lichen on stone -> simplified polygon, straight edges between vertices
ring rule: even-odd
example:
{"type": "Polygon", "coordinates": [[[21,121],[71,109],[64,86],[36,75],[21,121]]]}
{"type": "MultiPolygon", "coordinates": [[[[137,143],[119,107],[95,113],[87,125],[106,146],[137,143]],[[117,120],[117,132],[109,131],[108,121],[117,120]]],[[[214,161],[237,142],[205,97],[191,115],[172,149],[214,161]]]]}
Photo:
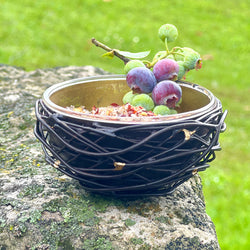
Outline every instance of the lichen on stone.
{"type": "Polygon", "coordinates": [[[34,137],[33,130],[36,121],[34,110],[36,100],[41,97],[45,89],[53,84],[71,79],[102,74],[108,74],[102,70],[91,66],[79,67],[61,67],[49,69],[38,69],[27,73],[24,69],[0,64],[0,205],[0,249],[14,250],[19,249],[35,250],[74,249],[112,249],[116,250],[129,249],[137,250],[158,249],[219,249],[217,238],[214,226],[206,212],[200,177],[197,175],[181,185],[170,195],[166,196],[135,199],[121,199],[89,193],[78,182],[65,175],[46,163],[40,142],[34,137]]]}

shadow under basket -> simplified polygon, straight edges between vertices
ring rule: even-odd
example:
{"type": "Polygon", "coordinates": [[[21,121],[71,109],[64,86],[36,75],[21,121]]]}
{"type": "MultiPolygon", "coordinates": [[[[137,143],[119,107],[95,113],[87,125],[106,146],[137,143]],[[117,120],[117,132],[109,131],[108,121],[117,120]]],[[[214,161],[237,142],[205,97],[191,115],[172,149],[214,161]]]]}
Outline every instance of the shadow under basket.
{"type": "Polygon", "coordinates": [[[45,91],[42,99],[38,100],[35,109],[37,120],[34,132],[37,138],[41,141],[46,161],[61,172],[79,181],[85,189],[99,194],[126,197],[152,196],[169,194],[178,186],[200,171],[204,171],[215,158],[215,151],[221,149],[218,140],[220,133],[226,130],[226,126],[224,122],[227,112],[223,113],[221,102],[208,90],[196,84],[179,81],[183,93],[182,102],[178,110],[178,114],[161,117],[148,117],[144,119],[137,117],[107,117],[83,114],[65,109],[71,105],[78,106],[83,105],[90,110],[92,106],[107,106],[111,103],[121,104],[122,97],[129,90],[124,76],[116,75],[102,76],[76,79],[54,85],[45,91]]]}

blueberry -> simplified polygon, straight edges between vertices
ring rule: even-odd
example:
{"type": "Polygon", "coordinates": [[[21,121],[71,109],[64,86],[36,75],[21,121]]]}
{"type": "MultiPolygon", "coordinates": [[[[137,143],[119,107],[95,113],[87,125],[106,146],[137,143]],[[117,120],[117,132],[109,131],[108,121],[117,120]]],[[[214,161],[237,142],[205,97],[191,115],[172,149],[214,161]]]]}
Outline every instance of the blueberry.
{"type": "Polygon", "coordinates": [[[170,114],[170,109],[165,105],[160,105],[156,106],[153,110],[153,114],[154,113],[158,115],[166,115],[170,114]]]}
{"type": "Polygon", "coordinates": [[[181,99],[182,95],[182,90],[180,86],[180,85],[173,81],[167,80],[166,80],[158,83],[155,87],[152,92],[152,98],[156,106],[157,105],[165,105],[170,108],[172,108],[176,107],[176,106],[181,99]]]}
{"type": "Polygon", "coordinates": [[[170,109],[169,114],[177,114],[178,112],[174,109],[170,109]]]}
{"type": "Polygon", "coordinates": [[[132,92],[134,91],[130,91],[128,92],[124,95],[122,100],[124,104],[130,103],[131,105],[133,98],[137,95],[139,94],[134,93],[132,92]]]}
{"type": "Polygon", "coordinates": [[[156,79],[152,71],[149,69],[145,67],[137,67],[132,69],[127,73],[126,79],[128,86],[132,89],[134,93],[151,93],[156,84],[156,79]]]}
{"type": "Polygon", "coordinates": [[[159,82],[165,80],[176,80],[178,75],[179,70],[179,66],[177,62],[175,60],[169,59],[163,59],[161,60],[160,60],[155,64],[153,68],[153,72],[158,83],[159,82]]]}
{"type": "Polygon", "coordinates": [[[154,107],[154,102],[150,96],[146,94],[142,93],[144,94],[139,94],[134,97],[132,101],[132,105],[135,106],[140,106],[144,108],[148,111],[152,111],[154,107]]]}
{"type": "Polygon", "coordinates": [[[165,58],[175,60],[175,58],[173,54],[171,54],[169,55],[165,58]]]}
{"type": "Polygon", "coordinates": [[[124,73],[126,74],[132,69],[136,67],[145,67],[144,63],[142,61],[138,60],[131,60],[127,63],[126,64],[124,68],[124,73]]]}
{"type": "Polygon", "coordinates": [[[165,24],[163,25],[159,28],[158,34],[160,38],[163,42],[165,42],[166,38],[168,42],[172,42],[176,40],[178,36],[178,31],[176,27],[174,25],[170,24],[165,24]]]}
{"type": "Polygon", "coordinates": [[[177,61],[177,62],[179,66],[179,70],[178,75],[177,79],[178,77],[178,80],[181,80],[184,76],[187,70],[184,66],[184,61],[177,61]]]}
{"type": "Polygon", "coordinates": [[[184,47],[183,49],[182,47],[182,52],[184,55],[184,64],[183,64],[186,69],[190,70],[194,69],[198,69],[201,68],[202,64],[201,62],[201,58],[198,52],[197,52],[190,48],[184,47]]]}

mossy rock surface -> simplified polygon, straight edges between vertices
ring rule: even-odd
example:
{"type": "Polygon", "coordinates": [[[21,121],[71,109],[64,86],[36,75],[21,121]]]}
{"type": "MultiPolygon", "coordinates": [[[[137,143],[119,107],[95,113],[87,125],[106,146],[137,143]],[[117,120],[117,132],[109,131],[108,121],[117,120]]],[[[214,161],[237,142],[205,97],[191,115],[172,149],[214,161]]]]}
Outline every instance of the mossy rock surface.
{"type": "Polygon", "coordinates": [[[102,70],[91,66],[79,67],[61,67],[49,69],[40,69],[28,72],[23,69],[6,65],[0,65],[0,205],[0,249],[99,249],[211,249],[220,249],[213,222],[206,213],[200,177],[197,175],[177,188],[171,195],[160,197],[153,197],[133,200],[99,196],[86,192],[78,182],[64,175],[45,162],[40,142],[35,138],[33,131],[35,120],[34,108],[36,100],[41,97],[44,90],[53,84],[76,78],[104,74],[108,74],[102,70]]]}

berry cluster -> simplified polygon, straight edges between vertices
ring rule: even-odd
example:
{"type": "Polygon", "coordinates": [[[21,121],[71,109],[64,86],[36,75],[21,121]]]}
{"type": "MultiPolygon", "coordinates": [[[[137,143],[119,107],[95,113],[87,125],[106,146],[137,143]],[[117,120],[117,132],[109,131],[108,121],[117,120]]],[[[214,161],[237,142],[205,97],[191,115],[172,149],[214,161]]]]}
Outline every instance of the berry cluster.
{"type": "Polygon", "coordinates": [[[165,50],[157,52],[151,61],[143,60],[149,53],[148,51],[145,52],[133,53],[112,49],[94,39],[91,40],[95,45],[101,47],[107,51],[109,51],[103,55],[110,57],[116,56],[123,60],[125,64],[124,71],[126,75],[126,81],[131,90],[130,92],[126,93],[122,100],[124,104],[129,103],[134,106],[141,106],[147,110],[152,111],[156,114],[165,115],[177,112],[173,109],[180,104],[182,99],[182,89],[176,80],[181,80],[189,70],[195,69],[197,70],[201,68],[202,62],[199,53],[190,48],[184,47],[175,47],[169,50],[168,44],[175,41],[178,36],[177,28],[171,24],[164,24],[159,29],[158,33],[159,37],[165,44],[165,50]]]}
{"type": "MultiPolygon", "coordinates": [[[[126,76],[126,80],[128,85],[132,90],[124,96],[123,101],[124,104],[128,102],[136,106],[140,105],[149,111],[153,111],[154,113],[164,115],[172,113],[169,109],[175,108],[177,104],[180,104],[182,94],[182,90],[179,84],[174,81],[177,77],[179,71],[179,67],[176,61],[169,59],[162,59],[157,62],[154,67],[152,71],[145,66],[137,66],[128,71],[126,76]],[[158,105],[165,106],[160,108],[159,109],[158,105]]],[[[132,59],[127,64],[133,63],[135,65],[132,59]]]]}

